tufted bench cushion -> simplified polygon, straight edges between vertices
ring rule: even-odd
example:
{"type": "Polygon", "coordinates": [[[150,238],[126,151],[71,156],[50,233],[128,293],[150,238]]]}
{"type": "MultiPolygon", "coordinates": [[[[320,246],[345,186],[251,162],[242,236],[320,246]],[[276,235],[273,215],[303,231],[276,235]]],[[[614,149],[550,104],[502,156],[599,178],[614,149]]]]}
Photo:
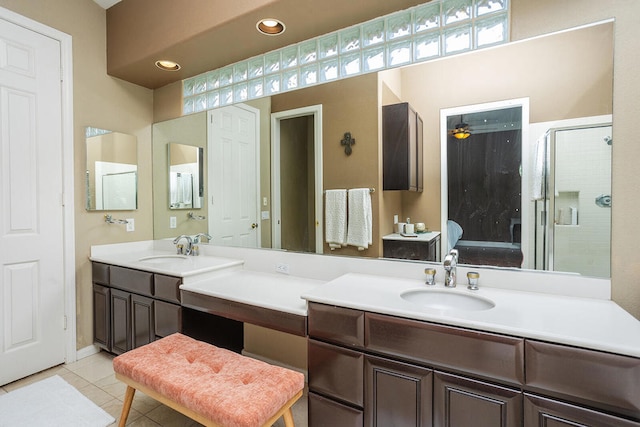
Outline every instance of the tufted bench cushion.
{"type": "Polygon", "coordinates": [[[216,425],[235,427],[262,426],[276,414],[304,388],[304,374],[268,364],[176,333],[118,356],[113,361],[113,368],[119,378],[129,379],[202,416],[216,425]]]}

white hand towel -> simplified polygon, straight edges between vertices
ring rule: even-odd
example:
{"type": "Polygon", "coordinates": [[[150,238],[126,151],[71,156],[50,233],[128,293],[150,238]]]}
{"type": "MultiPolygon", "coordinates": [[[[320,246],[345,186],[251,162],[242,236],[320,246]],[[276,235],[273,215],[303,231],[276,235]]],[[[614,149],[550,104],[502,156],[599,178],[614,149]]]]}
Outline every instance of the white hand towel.
{"type": "Polygon", "coordinates": [[[362,188],[358,189],[350,189],[348,192],[348,221],[347,244],[358,247],[359,250],[367,249],[372,243],[372,213],[370,192],[369,188],[362,188]]]}
{"type": "Polygon", "coordinates": [[[325,239],[332,250],[340,247],[346,245],[347,229],[347,190],[342,189],[336,190],[327,190],[325,193],[325,239]]]}
{"type": "Polygon", "coordinates": [[[548,134],[545,134],[538,139],[535,146],[532,173],[531,200],[533,201],[542,200],[544,196],[545,174],[545,165],[546,143],[548,134]]]}

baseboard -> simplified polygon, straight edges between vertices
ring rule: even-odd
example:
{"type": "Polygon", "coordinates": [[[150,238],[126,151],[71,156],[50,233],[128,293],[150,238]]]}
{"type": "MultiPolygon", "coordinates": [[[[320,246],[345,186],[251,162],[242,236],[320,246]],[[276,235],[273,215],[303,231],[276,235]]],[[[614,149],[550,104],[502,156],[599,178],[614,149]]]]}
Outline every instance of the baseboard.
{"type": "Polygon", "coordinates": [[[296,371],[304,374],[305,378],[305,383],[308,383],[308,374],[306,370],[288,365],[280,361],[274,360],[267,357],[249,352],[243,349],[242,351],[242,355],[248,357],[263,361],[272,365],[279,366],[288,369],[296,371]]]}
{"type": "Polygon", "coordinates": [[[86,357],[99,353],[101,350],[101,348],[95,345],[91,345],[78,350],[77,349],[76,355],[76,359],[79,360],[86,357]]]}

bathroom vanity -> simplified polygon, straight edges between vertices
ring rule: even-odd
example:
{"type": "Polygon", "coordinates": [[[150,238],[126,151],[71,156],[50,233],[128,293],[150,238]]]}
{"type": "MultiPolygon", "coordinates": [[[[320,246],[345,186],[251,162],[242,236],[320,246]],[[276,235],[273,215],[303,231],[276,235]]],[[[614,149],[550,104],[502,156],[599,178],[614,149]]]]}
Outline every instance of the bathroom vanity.
{"type": "MultiPolygon", "coordinates": [[[[188,310],[205,317],[214,315],[308,337],[309,426],[371,426],[375,425],[440,426],[605,426],[640,427],[640,323],[602,294],[599,280],[575,276],[561,276],[563,293],[559,291],[558,276],[480,269],[480,291],[471,291],[460,281],[455,289],[447,289],[441,284],[442,266],[435,264],[437,285],[424,286],[422,274],[424,264],[310,255],[252,249],[205,247],[200,263],[226,255],[236,260],[194,275],[191,270],[167,274],[168,265],[145,264],[146,272],[139,266],[140,255],[92,255],[96,296],[96,343],[115,352],[125,348],[123,336],[130,332],[132,347],[165,332],[157,325],[177,323],[157,317],[156,304],[174,304],[176,310],[188,310]],[[121,316],[99,302],[114,294],[129,293],[129,328],[118,326],[106,317],[107,312],[121,316]],[[274,273],[274,266],[286,263],[291,275],[274,273]],[[175,287],[161,285],[172,277],[175,287]],[[125,290],[122,283],[125,276],[129,284],[125,290]],[[179,305],[175,298],[179,288],[179,305]],[[144,296],[146,304],[137,301],[144,296]]],[[[458,277],[464,277],[465,269],[459,266],[458,277]]],[[[209,336],[221,331],[208,328],[209,336]]]]}

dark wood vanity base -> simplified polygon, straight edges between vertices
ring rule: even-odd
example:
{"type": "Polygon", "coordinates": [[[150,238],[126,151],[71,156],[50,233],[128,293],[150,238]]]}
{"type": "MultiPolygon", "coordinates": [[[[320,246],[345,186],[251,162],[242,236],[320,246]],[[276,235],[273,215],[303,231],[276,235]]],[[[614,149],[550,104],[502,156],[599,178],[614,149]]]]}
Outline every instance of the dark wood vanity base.
{"type": "Polygon", "coordinates": [[[313,427],[333,425],[348,426],[421,426],[490,427],[497,426],[540,427],[545,426],[640,427],[640,359],[580,348],[390,316],[342,307],[310,302],[308,310],[309,336],[309,425],[313,427]]]}

